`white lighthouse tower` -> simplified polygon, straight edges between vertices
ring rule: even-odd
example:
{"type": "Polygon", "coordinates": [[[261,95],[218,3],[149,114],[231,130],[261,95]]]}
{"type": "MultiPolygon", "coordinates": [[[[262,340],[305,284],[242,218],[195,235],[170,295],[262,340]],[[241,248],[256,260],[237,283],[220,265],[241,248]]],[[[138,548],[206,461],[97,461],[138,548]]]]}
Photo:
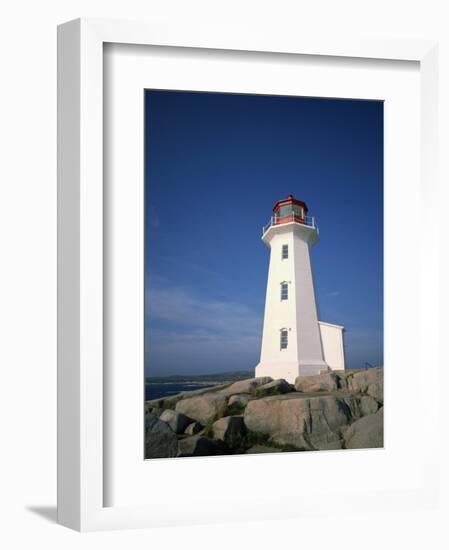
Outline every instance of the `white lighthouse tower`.
{"type": "Polygon", "coordinates": [[[293,384],[297,376],[318,374],[331,369],[344,369],[343,326],[318,322],[310,253],[310,249],[319,239],[314,218],[308,216],[308,209],[305,203],[289,195],[287,199],[279,201],[275,204],[271,221],[263,230],[262,239],[270,249],[270,257],[260,361],[256,368],[256,376],[270,376],[276,379],[282,377],[293,384]]]}

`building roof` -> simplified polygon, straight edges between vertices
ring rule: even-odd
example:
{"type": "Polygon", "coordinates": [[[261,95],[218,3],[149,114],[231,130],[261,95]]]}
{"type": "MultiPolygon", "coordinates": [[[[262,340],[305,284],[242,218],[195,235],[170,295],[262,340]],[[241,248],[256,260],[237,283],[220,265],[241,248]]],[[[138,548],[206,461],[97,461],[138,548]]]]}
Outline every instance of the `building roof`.
{"type": "Polygon", "coordinates": [[[294,204],[303,207],[305,212],[307,213],[308,212],[308,208],[305,202],[302,201],[294,198],[291,194],[285,199],[277,201],[273,208],[273,212],[274,212],[280,207],[285,205],[294,204]]]}
{"type": "Polygon", "coordinates": [[[345,330],[345,328],[344,326],[331,323],[324,322],[320,321],[318,321],[319,324],[331,327],[336,328],[343,330],[345,330]]]}

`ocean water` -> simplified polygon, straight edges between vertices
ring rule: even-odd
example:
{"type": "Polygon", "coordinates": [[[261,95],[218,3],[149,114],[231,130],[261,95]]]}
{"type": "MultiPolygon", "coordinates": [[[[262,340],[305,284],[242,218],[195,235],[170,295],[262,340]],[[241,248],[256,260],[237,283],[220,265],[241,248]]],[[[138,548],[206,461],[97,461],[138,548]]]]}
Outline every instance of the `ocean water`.
{"type": "Polygon", "coordinates": [[[168,382],[166,383],[154,383],[146,384],[145,389],[145,400],[157,399],[163,397],[174,395],[181,392],[187,391],[191,391],[203,388],[211,387],[217,384],[203,384],[191,382],[181,383],[168,382]]]}

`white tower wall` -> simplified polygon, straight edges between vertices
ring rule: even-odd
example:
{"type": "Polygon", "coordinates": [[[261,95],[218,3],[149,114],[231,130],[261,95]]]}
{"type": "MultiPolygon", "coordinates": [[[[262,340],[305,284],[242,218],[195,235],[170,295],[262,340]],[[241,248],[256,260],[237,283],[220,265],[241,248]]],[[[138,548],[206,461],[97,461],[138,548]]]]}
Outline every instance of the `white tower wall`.
{"type": "Polygon", "coordinates": [[[319,322],[324,356],[325,361],[331,370],[344,370],[345,368],[344,346],[343,341],[343,333],[344,327],[339,325],[329,324],[330,323],[319,322]]]}
{"type": "Polygon", "coordinates": [[[275,378],[284,378],[292,383],[298,375],[316,374],[329,368],[324,358],[317,312],[310,256],[310,247],[318,240],[317,229],[294,222],[271,226],[265,233],[262,240],[271,248],[266,298],[260,363],[256,366],[256,376],[271,376],[275,378]],[[280,334],[282,329],[288,330],[288,349],[281,349],[280,334]],[[281,285],[285,281],[288,285],[288,300],[281,300],[281,285]],[[288,259],[282,259],[282,245],[288,245],[288,259]]]}

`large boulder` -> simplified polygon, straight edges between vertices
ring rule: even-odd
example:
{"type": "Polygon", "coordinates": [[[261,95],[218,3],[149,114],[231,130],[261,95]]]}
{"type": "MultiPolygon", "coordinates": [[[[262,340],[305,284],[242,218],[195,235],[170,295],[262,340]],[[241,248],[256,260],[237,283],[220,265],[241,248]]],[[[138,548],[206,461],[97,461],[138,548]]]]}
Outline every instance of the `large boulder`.
{"type": "Polygon", "coordinates": [[[272,377],[267,376],[263,377],[260,377],[243,380],[235,382],[226,388],[222,389],[221,393],[228,396],[235,394],[246,393],[254,395],[256,388],[260,386],[268,383],[273,381],[272,377]]]}
{"type": "Polygon", "coordinates": [[[227,406],[227,397],[221,393],[207,393],[199,396],[183,399],[176,404],[176,411],[184,414],[190,418],[195,420],[204,425],[206,425],[224,416],[227,406]]]}
{"type": "Polygon", "coordinates": [[[348,377],[352,375],[354,371],[344,370],[333,370],[332,372],[336,375],[337,379],[338,388],[341,389],[348,389],[348,385],[347,381],[348,377]]]}
{"type": "Polygon", "coordinates": [[[233,406],[237,408],[245,408],[249,401],[253,399],[254,399],[254,397],[248,394],[242,393],[244,394],[238,394],[230,396],[228,400],[228,405],[229,407],[233,406]]]}
{"type": "Polygon", "coordinates": [[[244,440],[246,433],[246,428],[242,416],[226,416],[214,422],[211,428],[211,433],[214,438],[223,441],[231,448],[237,448],[241,446],[244,440]]]}
{"type": "Polygon", "coordinates": [[[146,401],[146,407],[150,408],[154,408],[162,410],[169,409],[174,409],[178,401],[180,401],[183,397],[183,393],[173,395],[146,401]]]}
{"type": "Polygon", "coordinates": [[[201,435],[194,435],[180,440],[179,443],[178,457],[197,456],[203,456],[220,455],[226,453],[226,447],[224,443],[201,435]]]}
{"type": "Polygon", "coordinates": [[[336,391],[338,388],[338,379],[336,374],[332,372],[327,372],[322,374],[307,376],[298,376],[295,381],[295,387],[296,391],[301,392],[336,391]]]}
{"type": "Polygon", "coordinates": [[[287,449],[294,448],[299,450],[334,449],[343,447],[339,428],[350,423],[359,409],[353,396],[324,396],[308,397],[295,392],[287,395],[269,397],[251,401],[247,405],[244,416],[245,425],[251,431],[268,437],[270,442],[281,446],[287,449]]]}
{"type": "Polygon", "coordinates": [[[173,430],[166,423],[162,421],[155,415],[150,413],[145,415],[145,458],[167,458],[177,456],[178,450],[178,442],[177,437],[173,430]]]}
{"type": "Polygon", "coordinates": [[[378,448],[383,447],[383,406],[374,414],[369,415],[357,420],[346,429],[343,434],[345,443],[345,448],[349,449],[378,448]]]}
{"type": "Polygon", "coordinates": [[[359,400],[361,413],[364,417],[365,416],[376,413],[380,406],[378,402],[372,397],[368,395],[362,395],[359,400]]]}
{"type": "Polygon", "coordinates": [[[278,379],[256,387],[255,392],[255,397],[264,397],[272,395],[278,395],[288,393],[293,391],[293,387],[284,379],[278,379]]]}
{"type": "Polygon", "coordinates": [[[160,417],[160,416],[164,410],[165,409],[154,407],[149,407],[147,404],[145,407],[145,413],[150,413],[158,417],[160,417]]]}
{"type": "Polygon", "coordinates": [[[181,413],[170,409],[166,409],[159,416],[160,420],[166,422],[175,433],[178,434],[184,433],[184,432],[188,425],[192,423],[191,419],[185,415],[181,413]]]}
{"type": "Polygon", "coordinates": [[[361,393],[366,393],[378,401],[383,402],[383,367],[376,367],[357,372],[347,379],[350,390],[361,393]]]}
{"type": "Polygon", "coordinates": [[[186,399],[213,392],[219,392],[230,386],[230,383],[218,385],[180,393],[173,395],[146,401],[146,406],[150,408],[154,407],[162,409],[175,409],[176,404],[181,400],[186,399]]]}

